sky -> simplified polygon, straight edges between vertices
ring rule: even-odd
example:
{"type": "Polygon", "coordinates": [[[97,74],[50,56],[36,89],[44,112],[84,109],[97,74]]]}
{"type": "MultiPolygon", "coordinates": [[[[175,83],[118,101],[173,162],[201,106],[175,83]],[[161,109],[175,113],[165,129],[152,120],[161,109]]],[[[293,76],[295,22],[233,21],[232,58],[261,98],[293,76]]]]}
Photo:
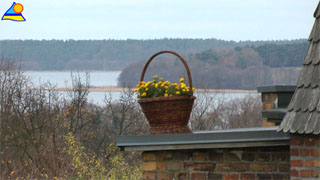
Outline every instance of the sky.
{"type": "MultiPolygon", "coordinates": [[[[26,22],[0,21],[0,40],[9,39],[73,39],[77,40],[90,39],[149,39],[172,38],[211,38],[240,41],[241,40],[275,40],[307,38],[314,22],[313,13],[319,1],[320,0],[53,0],[49,1],[43,0],[17,0],[16,3],[21,3],[24,7],[23,15],[26,19],[26,22]]],[[[0,0],[0,17],[11,7],[13,1],[9,0],[0,0]]]]}

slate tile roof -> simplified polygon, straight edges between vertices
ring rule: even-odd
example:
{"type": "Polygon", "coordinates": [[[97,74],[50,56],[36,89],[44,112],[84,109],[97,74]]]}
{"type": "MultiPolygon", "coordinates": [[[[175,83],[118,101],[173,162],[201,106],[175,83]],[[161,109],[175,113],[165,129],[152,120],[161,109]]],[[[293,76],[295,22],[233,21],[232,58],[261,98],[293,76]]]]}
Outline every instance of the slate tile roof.
{"type": "Polygon", "coordinates": [[[316,19],[310,35],[308,39],[310,44],[307,54],[303,62],[303,68],[298,80],[297,84],[297,88],[294,94],[288,107],[288,111],[281,124],[279,127],[278,131],[282,131],[286,132],[304,134],[320,134],[320,1],[313,16],[316,18],[316,19]]]}

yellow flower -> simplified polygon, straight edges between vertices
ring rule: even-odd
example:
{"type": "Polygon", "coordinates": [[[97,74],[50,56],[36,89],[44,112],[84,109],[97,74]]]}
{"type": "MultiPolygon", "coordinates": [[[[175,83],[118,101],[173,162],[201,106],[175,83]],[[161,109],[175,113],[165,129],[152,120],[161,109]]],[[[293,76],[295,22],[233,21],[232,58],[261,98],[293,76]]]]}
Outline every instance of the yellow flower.
{"type": "Polygon", "coordinates": [[[172,94],[171,94],[168,96],[172,96],[172,94]]]}
{"type": "Polygon", "coordinates": [[[158,88],[158,83],[157,84],[156,82],[155,87],[158,88]]]}
{"type": "Polygon", "coordinates": [[[165,89],[168,89],[168,86],[165,86],[165,89]]]}
{"type": "Polygon", "coordinates": [[[167,97],[168,97],[168,93],[165,93],[164,96],[167,97]]]}
{"type": "Polygon", "coordinates": [[[149,89],[150,88],[146,88],[145,91],[148,91],[149,89]]]}
{"type": "Polygon", "coordinates": [[[10,174],[11,177],[15,172],[13,170],[10,174]]]}
{"type": "Polygon", "coordinates": [[[195,88],[192,88],[192,91],[195,91],[195,88]]]}
{"type": "Polygon", "coordinates": [[[180,81],[181,83],[184,82],[184,78],[180,78],[180,81]]]}
{"type": "Polygon", "coordinates": [[[141,96],[146,96],[146,92],[143,92],[141,96]]]}
{"type": "Polygon", "coordinates": [[[145,86],[149,86],[152,82],[150,81],[146,83],[145,86]]]}
{"type": "Polygon", "coordinates": [[[180,95],[180,92],[178,91],[175,93],[178,95],[180,95]]]}
{"type": "Polygon", "coordinates": [[[158,78],[157,74],[156,76],[155,74],[153,78],[155,79],[158,78]]]}

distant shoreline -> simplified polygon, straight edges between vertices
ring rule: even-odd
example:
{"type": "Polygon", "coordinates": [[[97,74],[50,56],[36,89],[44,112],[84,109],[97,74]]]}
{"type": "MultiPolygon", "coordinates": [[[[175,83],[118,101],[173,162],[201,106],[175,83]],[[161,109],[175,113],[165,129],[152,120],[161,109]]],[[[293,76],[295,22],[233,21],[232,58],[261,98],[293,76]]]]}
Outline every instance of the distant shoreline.
{"type": "Polygon", "coordinates": [[[88,73],[93,72],[122,72],[122,70],[21,70],[21,72],[90,72],[88,73]]]}
{"type": "MultiPolygon", "coordinates": [[[[196,92],[200,92],[201,93],[205,92],[214,93],[257,93],[257,90],[245,90],[227,89],[196,89],[196,92]]],[[[128,88],[124,88],[116,86],[101,86],[97,87],[91,87],[87,90],[90,92],[118,92],[129,91],[130,89],[128,88]]],[[[69,91],[73,89],[71,88],[56,88],[53,90],[58,91],[69,91]]]]}

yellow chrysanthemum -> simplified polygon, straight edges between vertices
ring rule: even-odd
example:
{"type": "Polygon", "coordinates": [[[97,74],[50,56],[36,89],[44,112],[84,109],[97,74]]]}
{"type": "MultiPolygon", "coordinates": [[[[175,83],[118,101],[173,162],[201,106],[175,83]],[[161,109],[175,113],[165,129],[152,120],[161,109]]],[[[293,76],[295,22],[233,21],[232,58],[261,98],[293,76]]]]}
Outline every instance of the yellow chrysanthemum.
{"type": "Polygon", "coordinates": [[[184,78],[180,78],[180,82],[184,82],[184,78]]]}
{"type": "Polygon", "coordinates": [[[168,97],[168,94],[166,93],[163,95],[166,97],[168,97]]]}
{"type": "Polygon", "coordinates": [[[178,91],[175,93],[178,95],[180,95],[180,92],[178,91]]]}
{"type": "Polygon", "coordinates": [[[146,96],[146,92],[143,92],[141,96],[143,97],[146,96]]]}

